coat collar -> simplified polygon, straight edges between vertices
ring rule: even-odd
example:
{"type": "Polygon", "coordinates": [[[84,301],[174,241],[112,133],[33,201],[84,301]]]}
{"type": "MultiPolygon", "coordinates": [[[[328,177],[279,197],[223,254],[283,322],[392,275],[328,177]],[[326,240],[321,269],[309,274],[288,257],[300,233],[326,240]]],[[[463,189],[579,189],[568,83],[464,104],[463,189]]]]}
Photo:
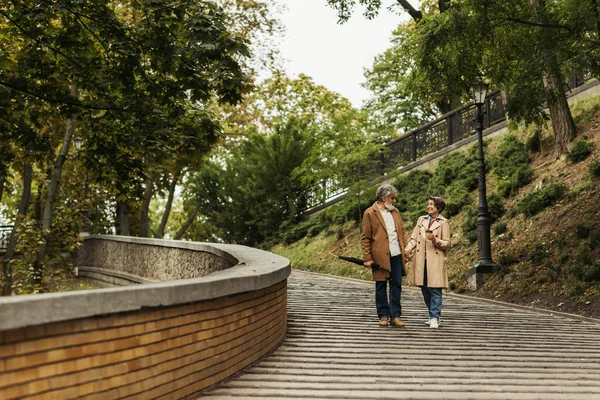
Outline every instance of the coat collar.
{"type": "Polygon", "coordinates": [[[387,233],[387,228],[381,212],[378,205],[377,206],[377,202],[375,202],[372,207],[375,215],[386,231],[387,233]]]}
{"type": "Polygon", "coordinates": [[[445,219],[444,217],[438,214],[438,216],[434,219],[432,224],[430,228],[429,225],[428,215],[423,216],[423,219],[421,223],[421,226],[426,230],[428,229],[433,231],[434,230],[441,226],[441,224],[445,219]]]}

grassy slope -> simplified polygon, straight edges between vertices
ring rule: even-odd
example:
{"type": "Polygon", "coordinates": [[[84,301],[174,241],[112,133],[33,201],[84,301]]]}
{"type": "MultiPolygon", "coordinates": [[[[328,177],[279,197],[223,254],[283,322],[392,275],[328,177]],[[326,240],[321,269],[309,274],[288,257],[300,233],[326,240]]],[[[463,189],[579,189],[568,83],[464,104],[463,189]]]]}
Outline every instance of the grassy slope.
{"type": "MultiPolygon", "coordinates": [[[[591,178],[588,171],[589,165],[594,160],[600,161],[600,96],[577,102],[572,108],[578,127],[578,136],[596,144],[593,153],[584,161],[574,164],[562,158],[555,161],[551,128],[544,131],[542,151],[533,156],[532,165],[536,174],[533,181],[503,203],[507,212],[498,221],[507,223],[507,231],[500,235],[492,234],[492,247],[495,261],[504,263],[502,270],[489,276],[484,287],[476,293],[466,293],[466,273],[477,260],[477,245],[469,243],[460,227],[465,216],[463,211],[450,221],[453,228],[453,249],[449,252],[448,266],[452,291],[511,302],[591,316],[600,317],[600,278],[596,279],[594,268],[600,268],[600,180],[591,178]],[[514,204],[527,193],[550,182],[565,182],[569,191],[553,206],[530,218],[516,212],[514,204]]],[[[337,254],[360,257],[360,238],[356,224],[350,223],[343,226],[333,226],[315,237],[302,239],[288,246],[280,245],[271,250],[276,253],[288,257],[295,268],[299,269],[370,280],[370,276],[364,268],[336,259],[337,254]]],[[[493,138],[487,149],[492,153],[497,146],[498,138],[493,138]]],[[[493,191],[494,183],[488,176],[488,194],[493,191]]],[[[528,132],[514,132],[525,142],[528,132]]],[[[476,204],[476,190],[472,195],[472,203],[476,204]]]]}

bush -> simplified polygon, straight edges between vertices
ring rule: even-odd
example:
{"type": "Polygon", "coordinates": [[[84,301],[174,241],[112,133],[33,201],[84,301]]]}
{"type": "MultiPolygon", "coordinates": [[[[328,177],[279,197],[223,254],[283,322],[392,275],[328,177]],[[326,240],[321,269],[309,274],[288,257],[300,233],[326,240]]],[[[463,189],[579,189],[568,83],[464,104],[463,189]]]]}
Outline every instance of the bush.
{"type": "Polygon", "coordinates": [[[306,235],[308,237],[314,237],[316,236],[323,231],[323,227],[318,225],[314,225],[309,228],[306,235]]]}
{"type": "Polygon", "coordinates": [[[586,159],[592,152],[594,144],[589,142],[584,139],[579,139],[574,142],[567,154],[566,157],[568,160],[574,163],[580,162],[586,159]]]}
{"type": "Polygon", "coordinates": [[[570,279],[565,280],[564,287],[565,294],[570,297],[578,296],[584,293],[587,286],[587,283],[572,278],[568,278],[570,279]]]}
{"type": "Polygon", "coordinates": [[[586,282],[591,282],[600,281],[600,265],[596,264],[588,267],[587,267],[583,276],[583,280],[586,282]]]}
{"type": "Polygon", "coordinates": [[[532,191],[525,194],[522,199],[517,202],[516,207],[526,216],[530,217],[535,215],[552,205],[559,199],[568,187],[563,183],[552,183],[541,189],[532,191]]]}
{"type": "Polygon", "coordinates": [[[467,233],[467,238],[471,244],[477,241],[477,230],[472,230],[467,233]]]}
{"type": "Polygon", "coordinates": [[[527,140],[525,144],[525,148],[527,152],[534,153],[539,152],[541,149],[541,132],[538,128],[533,135],[527,139],[527,140]]]}
{"type": "Polygon", "coordinates": [[[487,197],[488,205],[488,209],[490,216],[490,222],[493,223],[503,215],[504,211],[504,207],[502,198],[495,193],[487,197]]]}
{"type": "Polygon", "coordinates": [[[505,267],[519,263],[519,258],[516,256],[512,254],[508,254],[502,253],[498,258],[498,262],[501,266],[505,267]]]}
{"type": "Polygon", "coordinates": [[[520,188],[524,186],[530,182],[533,175],[533,171],[529,164],[530,158],[526,150],[526,146],[513,135],[508,135],[503,138],[495,155],[490,158],[490,167],[493,169],[491,173],[496,182],[496,192],[501,196],[505,198],[513,194],[520,188]]]}
{"type": "Polygon", "coordinates": [[[496,222],[492,227],[493,232],[497,235],[500,235],[506,232],[507,230],[507,223],[505,222],[496,222]]]}
{"type": "Polygon", "coordinates": [[[450,187],[447,192],[446,209],[443,213],[448,218],[452,217],[458,214],[463,208],[466,205],[470,202],[470,194],[467,190],[462,187],[450,187]]]}
{"type": "Polygon", "coordinates": [[[477,227],[477,217],[478,211],[477,206],[473,205],[469,205],[466,209],[464,219],[461,227],[463,231],[467,237],[471,231],[476,231],[477,227]]]}
{"type": "Polygon", "coordinates": [[[593,160],[589,165],[589,173],[592,178],[600,178],[600,162],[596,161],[598,160],[593,160]]]}

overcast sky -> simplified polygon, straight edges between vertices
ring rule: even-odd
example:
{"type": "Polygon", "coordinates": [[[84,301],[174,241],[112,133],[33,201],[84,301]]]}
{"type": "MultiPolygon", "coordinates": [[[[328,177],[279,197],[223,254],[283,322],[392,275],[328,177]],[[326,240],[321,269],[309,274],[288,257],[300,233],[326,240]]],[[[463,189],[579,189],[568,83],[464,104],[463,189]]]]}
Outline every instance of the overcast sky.
{"type": "MultiPolygon", "coordinates": [[[[364,81],[364,69],[372,66],[374,57],[388,48],[392,31],[402,22],[409,18],[405,12],[400,15],[390,12],[385,6],[374,20],[367,20],[362,14],[362,9],[357,8],[351,19],[343,25],[338,25],[336,11],[327,6],[327,0],[284,0],[288,10],[282,17],[287,30],[287,34],[281,45],[283,55],[286,60],[287,72],[293,77],[303,73],[313,78],[315,82],[349,99],[355,107],[360,107],[370,93],[360,86],[364,81]]],[[[396,1],[384,0],[386,6],[396,1]]]]}

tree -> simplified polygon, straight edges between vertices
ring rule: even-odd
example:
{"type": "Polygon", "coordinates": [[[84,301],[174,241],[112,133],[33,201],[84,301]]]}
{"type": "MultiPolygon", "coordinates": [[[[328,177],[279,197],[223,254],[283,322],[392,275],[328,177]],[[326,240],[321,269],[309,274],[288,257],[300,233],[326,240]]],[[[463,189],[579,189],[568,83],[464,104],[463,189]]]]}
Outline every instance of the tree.
{"type": "MultiPolygon", "coordinates": [[[[206,152],[219,132],[214,116],[202,110],[202,105],[214,102],[237,103],[250,88],[249,79],[242,69],[242,60],[249,55],[245,41],[228,31],[223,10],[210,1],[174,0],[163,2],[124,2],[117,4],[107,1],[74,5],[66,1],[13,1],[0,9],[2,44],[0,48],[0,85],[14,98],[21,98],[29,113],[26,121],[61,120],[64,125],[63,134],[54,138],[54,150],[47,152],[54,155],[52,172],[43,184],[44,206],[40,223],[43,230],[41,244],[37,251],[36,269],[41,272],[49,242],[53,236],[52,220],[56,217],[56,201],[64,166],[72,140],[79,127],[85,128],[85,163],[95,184],[103,184],[115,197],[118,207],[122,234],[129,231],[128,214],[140,199],[146,159],[162,163],[183,146],[193,146],[201,153],[206,152]]],[[[22,114],[10,112],[5,124],[13,136],[22,114]]],[[[45,160],[39,160],[39,167],[45,169],[45,160]]],[[[18,108],[10,104],[11,112],[18,108]]],[[[41,279],[41,273],[36,273],[36,279],[41,279]]]]}
{"type": "Polygon", "coordinates": [[[374,120],[375,128],[379,131],[402,131],[406,132],[416,128],[433,119],[438,115],[440,109],[445,109],[438,99],[423,95],[424,90],[418,87],[427,83],[419,81],[415,61],[414,46],[411,42],[415,27],[413,23],[402,24],[394,31],[390,48],[376,58],[371,68],[365,72],[366,81],[364,85],[372,94],[364,108],[374,120]]]}

